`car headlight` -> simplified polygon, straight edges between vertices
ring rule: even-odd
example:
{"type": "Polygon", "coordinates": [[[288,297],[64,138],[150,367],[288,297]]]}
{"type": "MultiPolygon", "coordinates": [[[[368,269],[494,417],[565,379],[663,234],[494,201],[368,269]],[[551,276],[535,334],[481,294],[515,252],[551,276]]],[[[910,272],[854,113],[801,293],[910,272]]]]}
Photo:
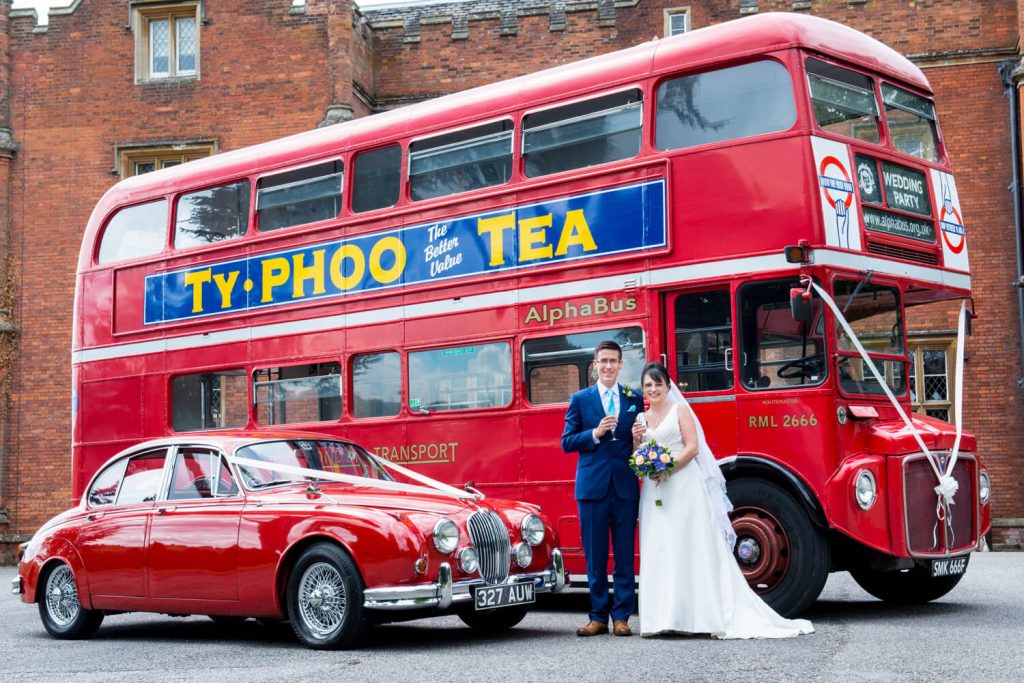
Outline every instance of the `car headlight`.
{"type": "Polygon", "coordinates": [[[520,542],[514,546],[512,550],[515,562],[519,567],[524,568],[528,567],[532,561],[532,549],[526,542],[520,542]]]}
{"type": "Polygon", "coordinates": [[[871,508],[875,501],[877,496],[875,479],[869,470],[862,470],[856,475],[855,486],[855,499],[860,508],[867,510],[871,508]]]}
{"type": "Polygon", "coordinates": [[[459,552],[457,557],[461,568],[464,573],[469,574],[475,573],[479,567],[478,555],[475,549],[471,547],[466,547],[459,552]]]}
{"type": "Polygon", "coordinates": [[[460,534],[457,526],[450,520],[446,518],[441,518],[434,526],[432,535],[434,544],[438,551],[445,554],[449,554],[454,551],[458,544],[460,534]]]}
{"type": "Polygon", "coordinates": [[[528,514],[523,519],[520,526],[522,537],[530,546],[538,546],[543,542],[545,535],[545,529],[543,521],[536,514],[528,514]]]}
{"type": "Polygon", "coordinates": [[[988,503],[991,495],[991,483],[990,478],[986,470],[982,469],[979,476],[979,495],[981,504],[984,505],[988,503]]]}

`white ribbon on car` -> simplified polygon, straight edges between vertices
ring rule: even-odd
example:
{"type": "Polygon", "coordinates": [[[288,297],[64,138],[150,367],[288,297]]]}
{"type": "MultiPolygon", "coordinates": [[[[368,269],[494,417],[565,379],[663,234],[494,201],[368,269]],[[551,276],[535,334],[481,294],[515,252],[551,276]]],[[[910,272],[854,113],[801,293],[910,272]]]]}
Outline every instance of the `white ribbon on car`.
{"type": "Polygon", "coordinates": [[[962,302],[958,323],[957,352],[955,371],[954,408],[956,434],[953,447],[945,471],[941,471],[941,463],[925,444],[919,432],[891,391],[887,383],[834,301],[822,288],[812,281],[811,285],[830,309],[891,403],[918,444],[935,473],[939,484],[933,488],[937,495],[936,510],[937,521],[933,531],[933,548],[938,546],[937,530],[939,522],[943,522],[951,534],[953,533],[949,510],[949,506],[955,504],[954,498],[960,484],[951,476],[958,457],[962,434],[962,384],[964,357],[964,341],[966,325],[966,301],[962,302]]]}
{"type": "Polygon", "coordinates": [[[386,468],[420,482],[420,485],[378,479],[374,479],[328,471],[299,467],[261,460],[228,456],[228,461],[240,467],[255,468],[277,473],[305,478],[352,484],[357,486],[410,493],[438,495],[459,499],[481,499],[482,494],[467,492],[443,483],[381,458],[374,459],[386,468]]]}

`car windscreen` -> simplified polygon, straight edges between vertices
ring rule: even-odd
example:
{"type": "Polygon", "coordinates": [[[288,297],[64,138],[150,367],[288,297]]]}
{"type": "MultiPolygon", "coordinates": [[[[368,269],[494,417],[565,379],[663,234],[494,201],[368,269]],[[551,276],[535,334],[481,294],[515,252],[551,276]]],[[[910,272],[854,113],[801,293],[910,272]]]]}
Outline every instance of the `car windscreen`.
{"type": "Polygon", "coordinates": [[[240,448],[234,453],[237,458],[267,463],[266,468],[248,464],[239,464],[239,469],[246,486],[252,489],[265,488],[282,484],[308,481],[311,477],[303,477],[288,468],[298,468],[379,480],[392,480],[389,475],[375,458],[356,445],[337,441],[304,439],[256,442],[240,448]]]}

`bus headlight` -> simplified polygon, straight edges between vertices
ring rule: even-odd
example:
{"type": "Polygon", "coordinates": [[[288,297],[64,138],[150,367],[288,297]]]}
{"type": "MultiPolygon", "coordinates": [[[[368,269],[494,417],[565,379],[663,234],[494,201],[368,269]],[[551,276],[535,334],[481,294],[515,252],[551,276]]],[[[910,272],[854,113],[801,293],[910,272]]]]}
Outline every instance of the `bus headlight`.
{"type": "Polygon", "coordinates": [[[986,469],[981,469],[979,476],[979,495],[981,504],[984,505],[988,503],[991,495],[991,481],[986,469]]]}
{"type": "Polygon", "coordinates": [[[471,547],[465,547],[458,554],[458,558],[460,567],[464,573],[471,574],[477,571],[479,567],[478,555],[475,549],[471,547]]]}
{"type": "Polygon", "coordinates": [[[520,526],[522,537],[530,546],[538,546],[543,542],[545,534],[544,522],[536,515],[532,514],[528,514],[523,519],[520,526]]]}
{"type": "Polygon", "coordinates": [[[434,544],[438,551],[445,554],[449,554],[454,551],[458,544],[459,538],[459,531],[457,526],[450,520],[446,518],[442,518],[434,526],[432,535],[434,544]]]}
{"type": "Polygon", "coordinates": [[[525,568],[529,566],[532,561],[532,548],[527,543],[521,542],[514,546],[512,550],[513,552],[515,563],[521,568],[525,568]]]}
{"type": "Polygon", "coordinates": [[[862,470],[856,475],[855,486],[855,498],[860,508],[864,510],[870,509],[874,503],[877,497],[875,477],[867,470],[862,470]]]}

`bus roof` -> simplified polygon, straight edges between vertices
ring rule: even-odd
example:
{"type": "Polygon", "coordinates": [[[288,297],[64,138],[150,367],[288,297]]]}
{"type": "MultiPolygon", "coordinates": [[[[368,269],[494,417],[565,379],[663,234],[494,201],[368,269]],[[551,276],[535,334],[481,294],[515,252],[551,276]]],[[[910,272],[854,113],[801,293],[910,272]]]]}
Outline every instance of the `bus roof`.
{"type": "Polygon", "coordinates": [[[760,14],[704,28],[674,37],[656,40],[630,48],[448,95],[397,109],[220,154],[167,169],[125,179],[111,188],[96,206],[87,228],[79,268],[88,268],[99,222],[115,207],[177,191],[187,186],[214,183],[287,164],[294,165],[347,149],[364,148],[431,131],[456,128],[487,116],[566,99],[593,91],[633,83],[644,77],[735,60],[787,48],[804,48],[856,64],[929,93],[931,89],[922,71],[906,58],[874,38],[830,20],[800,14],[779,12],[760,14]]]}

